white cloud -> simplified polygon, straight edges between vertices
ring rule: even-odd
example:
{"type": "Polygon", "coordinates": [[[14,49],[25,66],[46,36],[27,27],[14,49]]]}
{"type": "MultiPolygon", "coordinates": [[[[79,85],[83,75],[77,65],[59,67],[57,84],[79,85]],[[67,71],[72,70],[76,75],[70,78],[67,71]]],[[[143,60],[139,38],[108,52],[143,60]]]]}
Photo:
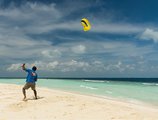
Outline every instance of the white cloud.
{"type": "MultiPolygon", "coordinates": [[[[79,71],[92,72],[102,72],[115,71],[124,72],[126,70],[134,70],[136,66],[132,64],[124,64],[120,61],[119,61],[116,63],[108,63],[108,64],[101,61],[95,60],[97,61],[92,62],[88,62],[82,61],[70,60],[72,61],[67,61],[61,62],[57,61],[47,62],[40,61],[36,61],[33,63],[28,63],[26,64],[26,68],[32,68],[33,65],[37,66],[38,70],[43,71],[50,71],[67,72],[79,71]]],[[[21,65],[23,64],[18,63],[16,64],[12,64],[6,69],[9,71],[16,71],[21,69],[21,65]]]]}
{"type": "Polygon", "coordinates": [[[152,45],[140,46],[135,45],[134,43],[130,42],[126,41],[128,42],[122,41],[124,42],[119,42],[122,40],[110,40],[106,39],[103,41],[90,41],[84,42],[84,46],[86,46],[86,53],[95,55],[100,54],[108,54],[109,57],[113,56],[122,58],[129,57],[138,57],[143,56],[147,54],[153,53],[155,51],[152,45]]]}
{"type": "Polygon", "coordinates": [[[56,58],[61,56],[63,54],[57,49],[53,49],[51,50],[44,50],[40,53],[45,57],[50,58],[56,58]]]}
{"type": "Polygon", "coordinates": [[[44,41],[40,41],[40,42],[33,40],[29,38],[27,39],[23,39],[25,38],[20,37],[16,39],[16,36],[15,38],[11,38],[11,35],[10,38],[6,39],[5,38],[4,40],[5,36],[4,34],[4,38],[0,38],[0,48],[1,52],[0,53],[0,57],[6,57],[10,59],[19,58],[29,58],[29,57],[33,58],[38,56],[41,50],[42,51],[46,49],[44,48],[50,49],[51,47],[51,46],[50,42],[44,41]]]}
{"type": "Polygon", "coordinates": [[[156,44],[158,41],[158,31],[153,30],[153,29],[148,28],[140,35],[140,39],[147,40],[153,40],[156,44]]]}
{"type": "Polygon", "coordinates": [[[55,9],[55,5],[53,4],[47,6],[47,5],[32,3],[27,3],[18,8],[14,6],[10,6],[9,8],[4,9],[0,9],[1,22],[0,25],[0,51],[1,49],[0,56],[1,58],[6,57],[10,60],[16,59],[19,58],[23,59],[24,58],[32,58],[39,56],[40,53],[46,49],[44,48],[50,49],[51,47],[51,42],[47,41],[44,39],[39,41],[32,38],[28,36],[28,33],[31,33],[32,29],[31,30],[32,27],[43,26],[46,24],[49,25],[55,18],[55,20],[59,18],[60,17],[60,13],[55,9]]]}
{"type": "MultiPolygon", "coordinates": [[[[69,11],[59,8],[57,8],[55,4],[46,5],[38,3],[33,3],[27,2],[27,3],[18,8],[13,6],[10,7],[6,9],[0,9],[0,15],[4,17],[6,19],[4,20],[2,19],[0,26],[2,30],[6,30],[7,27],[7,29],[6,33],[16,33],[12,30],[15,29],[17,35],[18,31],[21,34],[37,34],[46,33],[55,30],[64,30],[81,31],[82,33],[82,27],[80,23],[80,19],[73,20],[69,20],[67,21],[62,19],[66,16],[70,14],[70,11],[73,13],[75,10],[79,10],[81,8],[75,7],[71,8],[71,10],[69,11]],[[62,21],[64,22],[59,22],[62,21]]],[[[92,23],[92,28],[89,32],[105,33],[116,34],[121,34],[125,35],[126,34],[136,34],[143,31],[144,30],[144,26],[127,23],[120,23],[106,22],[108,21],[100,22],[104,20],[97,19],[96,18],[94,22],[93,19],[89,21],[92,23]]],[[[85,5],[81,2],[83,6],[83,8],[90,5],[85,5]]],[[[67,4],[66,4],[66,5],[70,6],[67,4]]]]}
{"type": "Polygon", "coordinates": [[[95,25],[95,22],[92,26],[92,27],[91,31],[101,33],[105,33],[116,34],[120,34],[124,35],[129,34],[137,34],[143,31],[144,30],[144,26],[137,25],[133,24],[125,23],[112,23],[108,22],[110,23],[96,23],[95,25]]]}
{"type": "MultiPolygon", "coordinates": [[[[27,21],[38,22],[35,24],[39,23],[40,20],[45,20],[43,19],[47,20],[48,17],[53,21],[61,17],[61,15],[59,11],[55,8],[55,4],[45,5],[46,4],[34,3],[27,2],[27,3],[22,5],[19,7],[17,7],[13,5],[9,7],[4,9],[0,9],[0,14],[1,16],[9,18],[10,20],[14,20],[17,21],[22,22],[21,20],[25,21],[25,22],[27,21]],[[37,21],[33,21],[33,20],[35,17],[37,21]]],[[[40,22],[43,23],[45,23],[45,21],[40,22]]]]}
{"type": "Polygon", "coordinates": [[[18,64],[20,63],[16,64],[11,64],[7,69],[7,71],[16,71],[20,69],[22,65],[23,64],[18,64]]]}
{"type": "Polygon", "coordinates": [[[39,70],[53,71],[53,70],[57,68],[60,63],[58,61],[46,62],[40,61],[36,61],[35,60],[34,65],[36,65],[39,70]]]}
{"type": "MultiPolygon", "coordinates": [[[[18,8],[13,6],[12,6],[7,9],[1,9],[0,11],[0,15],[4,17],[10,21],[5,21],[5,20],[1,22],[1,26],[9,27],[20,28],[21,32],[26,33],[24,34],[31,33],[37,34],[44,33],[54,30],[65,30],[82,31],[82,27],[80,23],[80,19],[73,20],[69,20],[64,22],[58,22],[64,18],[64,16],[69,15],[75,11],[81,9],[81,8],[76,7],[72,7],[65,10],[61,10],[61,8],[57,8],[55,4],[46,5],[37,3],[33,3],[27,2],[27,3],[18,8]]],[[[103,21],[99,19],[95,19],[95,21],[91,20],[88,20],[92,23],[92,27],[91,32],[105,33],[116,34],[135,34],[143,31],[144,30],[144,26],[127,23],[119,23],[107,22],[107,20],[103,22],[100,21],[103,21]]],[[[83,5],[83,8],[90,5],[86,5],[83,3],[79,3],[83,5]]],[[[68,4],[65,5],[69,6],[68,4]]]]}
{"type": "Polygon", "coordinates": [[[67,68],[62,71],[76,71],[80,69],[83,70],[87,70],[85,69],[89,67],[89,63],[82,61],[71,60],[71,61],[64,62],[59,65],[63,66],[63,68],[67,68]]]}
{"type": "MultiPolygon", "coordinates": [[[[39,61],[35,61],[35,62],[31,64],[32,63],[28,63],[26,64],[26,68],[30,68],[34,65],[37,66],[38,70],[42,70],[49,71],[58,70],[63,72],[64,70],[64,72],[67,71],[67,72],[70,71],[77,71],[79,69],[86,70],[87,67],[89,67],[89,63],[81,61],[72,60],[70,61],[61,62],[57,61],[47,62],[39,61]]],[[[23,65],[19,63],[17,64],[12,64],[6,69],[9,71],[16,71],[21,69],[21,65],[23,65]]]]}
{"type": "Polygon", "coordinates": [[[86,49],[87,48],[83,45],[76,45],[78,46],[73,46],[72,48],[72,52],[79,54],[85,53],[86,49]]]}
{"type": "MultiPolygon", "coordinates": [[[[40,43],[33,41],[33,44],[38,48],[34,48],[33,52],[32,49],[30,45],[20,45],[17,50],[9,48],[10,47],[4,48],[5,47],[0,48],[1,49],[6,53],[9,58],[15,58],[17,59],[18,57],[23,58],[27,58],[27,57],[31,60],[27,60],[28,65],[27,66],[30,67],[34,64],[35,65],[41,70],[53,71],[64,72],[81,71],[101,73],[103,72],[114,71],[124,72],[127,70],[131,71],[135,70],[135,66],[133,64],[134,61],[138,66],[142,66],[147,63],[138,64],[140,60],[142,61],[146,58],[141,57],[147,54],[154,52],[152,46],[138,47],[133,44],[126,42],[122,43],[117,41],[109,42],[110,41],[105,42],[89,41],[84,42],[81,46],[81,42],[77,43],[66,43],[59,46],[52,47],[48,41],[48,43],[46,42],[44,47],[43,44],[45,43],[40,43]],[[132,61],[132,63],[128,64],[123,64],[121,60],[125,60],[128,61],[132,61]],[[87,59],[82,58],[82,54],[78,53],[84,53],[85,55],[88,54],[88,59],[86,58],[87,59]],[[31,58],[37,57],[38,55],[38,59],[35,59],[35,62],[31,62],[34,61],[29,58],[33,57],[31,58]],[[20,56],[15,56],[15,54],[11,55],[10,51],[16,53],[20,56]],[[75,52],[72,52],[72,47],[77,48],[75,52]],[[97,55],[101,53],[101,57],[97,55]],[[79,54],[76,57],[76,53],[79,54]],[[29,63],[33,63],[30,66],[29,63]],[[104,58],[107,54],[108,56],[104,58]],[[137,58],[140,58],[138,61],[137,58]],[[117,58],[122,59],[120,60],[117,58]]],[[[11,61],[11,65],[9,66],[7,70],[17,70],[21,68],[19,67],[18,69],[19,64],[13,64],[18,62],[17,61],[11,61]]]]}
{"type": "MultiPolygon", "coordinates": [[[[129,23],[121,23],[113,22],[109,20],[103,22],[100,18],[94,19],[97,21],[89,20],[92,24],[92,28],[89,32],[84,32],[80,23],[80,19],[64,20],[64,17],[73,13],[79,9],[75,7],[71,8],[70,13],[69,12],[69,8],[64,11],[65,8],[59,8],[54,4],[47,5],[36,3],[28,3],[18,8],[14,6],[4,9],[0,9],[0,22],[0,58],[7,60],[0,63],[2,64],[6,62],[12,64],[6,69],[9,71],[15,71],[20,69],[20,62],[27,62],[27,67],[31,67],[32,63],[38,66],[39,70],[43,70],[63,72],[82,71],[100,73],[115,71],[123,72],[127,70],[135,70],[136,67],[133,63],[135,62],[135,58],[140,56],[144,56],[149,54],[155,52],[154,48],[150,45],[142,46],[138,46],[131,42],[126,41],[120,42],[122,40],[116,39],[111,40],[98,35],[96,37],[90,36],[94,33],[117,34],[124,35],[137,34],[144,31],[139,38],[146,40],[152,40],[157,43],[158,39],[158,32],[152,29],[148,29],[144,30],[145,26],[129,23]],[[77,34],[73,36],[69,35],[73,33],[67,34],[68,30],[77,31],[84,35],[77,34]],[[53,35],[58,30],[65,30],[67,31],[61,34],[53,35]],[[132,63],[131,64],[123,63],[123,59],[130,61],[131,59],[132,63]],[[40,36],[41,34],[40,40],[33,39],[40,36]],[[59,39],[65,42],[57,41],[59,39]],[[57,44],[53,44],[54,40],[57,44]],[[46,37],[43,37],[43,32],[46,37]],[[18,64],[14,64],[18,62],[18,64]]],[[[146,64],[140,61],[141,62],[136,63],[142,65],[146,64]]]]}
{"type": "Polygon", "coordinates": [[[117,70],[121,72],[123,72],[125,70],[124,66],[123,66],[121,61],[117,61],[119,62],[115,64],[110,64],[105,67],[107,69],[105,70],[112,71],[110,70],[114,71],[112,70],[117,70]]]}
{"type": "MultiPolygon", "coordinates": [[[[26,68],[32,68],[33,66],[37,66],[37,69],[40,70],[52,70],[56,68],[59,64],[59,62],[57,61],[49,62],[35,61],[35,62],[31,64],[32,63],[26,63],[25,67],[26,65],[26,68]]],[[[16,64],[12,64],[5,70],[10,71],[16,71],[21,69],[22,63],[18,63],[16,64]]]]}

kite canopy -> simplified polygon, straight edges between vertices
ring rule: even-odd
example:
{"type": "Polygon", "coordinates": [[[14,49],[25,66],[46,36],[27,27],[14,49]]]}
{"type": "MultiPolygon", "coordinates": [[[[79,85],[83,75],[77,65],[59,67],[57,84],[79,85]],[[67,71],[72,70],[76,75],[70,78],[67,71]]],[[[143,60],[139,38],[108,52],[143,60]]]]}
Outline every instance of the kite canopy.
{"type": "Polygon", "coordinates": [[[86,31],[90,30],[91,28],[90,21],[89,23],[88,19],[84,18],[81,20],[82,27],[83,25],[83,30],[86,31]]]}

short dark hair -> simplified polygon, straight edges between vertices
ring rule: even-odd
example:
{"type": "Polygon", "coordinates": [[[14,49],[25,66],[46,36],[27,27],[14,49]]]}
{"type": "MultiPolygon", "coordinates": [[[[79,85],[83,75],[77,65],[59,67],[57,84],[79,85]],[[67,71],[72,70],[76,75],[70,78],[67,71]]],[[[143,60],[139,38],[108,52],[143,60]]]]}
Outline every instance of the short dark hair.
{"type": "Polygon", "coordinates": [[[34,71],[36,71],[37,67],[35,66],[33,66],[32,69],[34,71]]]}

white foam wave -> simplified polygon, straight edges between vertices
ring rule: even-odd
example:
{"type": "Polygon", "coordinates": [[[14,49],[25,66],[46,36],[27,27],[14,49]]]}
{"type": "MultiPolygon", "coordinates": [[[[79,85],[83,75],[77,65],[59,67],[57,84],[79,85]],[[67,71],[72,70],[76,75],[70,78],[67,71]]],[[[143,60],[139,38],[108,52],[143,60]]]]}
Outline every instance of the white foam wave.
{"type": "Polygon", "coordinates": [[[158,86],[158,83],[142,83],[143,85],[154,86],[158,86]]]}
{"type": "Polygon", "coordinates": [[[141,105],[146,104],[144,102],[134,99],[130,98],[132,99],[127,100],[131,103],[141,105]]]}
{"type": "MultiPolygon", "coordinates": [[[[86,82],[99,82],[100,83],[107,82],[107,81],[95,80],[83,80],[86,82]]],[[[109,82],[109,81],[108,80],[108,82],[109,82]]]]}
{"type": "Polygon", "coordinates": [[[88,86],[82,85],[79,86],[83,88],[95,90],[99,88],[97,88],[88,86]]]}
{"type": "Polygon", "coordinates": [[[111,94],[112,94],[112,91],[106,91],[106,93],[111,94]]]}

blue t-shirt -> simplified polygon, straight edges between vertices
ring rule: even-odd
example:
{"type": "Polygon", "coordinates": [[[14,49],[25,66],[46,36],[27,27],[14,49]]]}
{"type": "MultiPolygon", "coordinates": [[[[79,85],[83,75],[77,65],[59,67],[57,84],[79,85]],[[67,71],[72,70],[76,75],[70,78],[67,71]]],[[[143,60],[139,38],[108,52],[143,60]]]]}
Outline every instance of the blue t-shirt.
{"type": "Polygon", "coordinates": [[[26,69],[25,71],[29,73],[28,74],[26,80],[27,84],[28,82],[31,83],[35,83],[37,80],[37,73],[34,71],[30,69],[26,69]]]}

